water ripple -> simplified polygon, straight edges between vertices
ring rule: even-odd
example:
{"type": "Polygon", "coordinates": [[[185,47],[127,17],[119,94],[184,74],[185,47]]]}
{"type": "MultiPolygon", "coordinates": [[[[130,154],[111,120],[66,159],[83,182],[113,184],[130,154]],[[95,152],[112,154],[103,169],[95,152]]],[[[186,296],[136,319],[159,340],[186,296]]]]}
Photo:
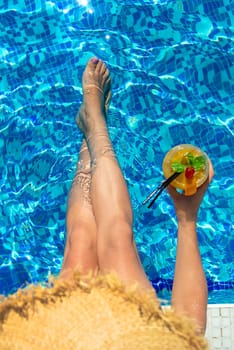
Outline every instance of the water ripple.
{"type": "Polygon", "coordinates": [[[81,135],[74,125],[74,118],[81,102],[81,76],[84,65],[91,56],[98,56],[105,60],[112,74],[113,86],[113,98],[108,121],[112,140],[126,178],[134,207],[136,239],[143,263],[148,275],[159,286],[169,286],[173,277],[176,240],[176,223],[173,208],[167,194],[163,193],[153,211],[143,210],[141,202],[162,179],[161,166],[164,154],[177,143],[195,143],[208,153],[214,164],[216,176],[205,199],[200,213],[199,236],[207,277],[211,286],[232,281],[234,276],[232,267],[233,255],[233,182],[231,177],[233,166],[233,69],[234,65],[233,46],[233,17],[228,4],[211,3],[192,1],[127,1],[104,1],[99,0],[82,2],[76,0],[25,2],[4,0],[0,6],[1,45],[0,50],[0,134],[0,168],[2,176],[0,182],[1,195],[0,214],[1,227],[0,250],[2,258],[0,265],[1,293],[8,293],[28,281],[35,282],[46,277],[50,273],[58,273],[63,255],[66,199],[75,169],[81,135]]]}

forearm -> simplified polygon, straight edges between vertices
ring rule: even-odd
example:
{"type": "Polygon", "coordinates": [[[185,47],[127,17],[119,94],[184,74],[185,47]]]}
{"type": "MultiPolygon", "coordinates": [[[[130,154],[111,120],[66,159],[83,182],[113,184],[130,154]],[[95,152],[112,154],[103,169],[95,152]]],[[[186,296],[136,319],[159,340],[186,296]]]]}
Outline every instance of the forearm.
{"type": "Polygon", "coordinates": [[[196,228],[196,219],[194,215],[194,218],[179,218],[178,223],[178,239],[176,259],[175,274],[173,287],[172,300],[173,305],[177,311],[186,314],[197,321],[201,329],[205,330],[206,318],[207,296],[207,285],[199,250],[196,228]]]}

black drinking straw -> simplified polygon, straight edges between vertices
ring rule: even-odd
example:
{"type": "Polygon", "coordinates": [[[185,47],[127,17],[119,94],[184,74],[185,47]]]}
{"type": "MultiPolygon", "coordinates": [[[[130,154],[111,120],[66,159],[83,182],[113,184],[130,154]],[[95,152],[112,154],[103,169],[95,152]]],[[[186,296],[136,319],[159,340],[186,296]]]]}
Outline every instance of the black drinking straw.
{"type": "Polygon", "coordinates": [[[174,172],[169,178],[165,180],[144,200],[142,204],[144,205],[147,204],[152,198],[152,200],[147,207],[149,208],[153,205],[155,201],[165,188],[177,177],[182,173],[179,172],[174,172]]]}

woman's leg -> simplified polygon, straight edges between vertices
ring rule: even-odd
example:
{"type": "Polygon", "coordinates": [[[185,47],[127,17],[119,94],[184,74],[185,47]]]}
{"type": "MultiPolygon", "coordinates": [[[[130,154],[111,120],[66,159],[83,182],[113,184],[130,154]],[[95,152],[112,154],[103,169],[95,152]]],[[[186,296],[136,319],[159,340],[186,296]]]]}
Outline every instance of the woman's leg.
{"type": "Polygon", "coordinates": [[[98,268],[96,241],[96,224],[92,209],[90,192],[91,180],[91,172],[90,157],[87,145],[85,140],[83,140],[79,155],[76,172],[69,195],[66,221],[67,231],[67,237],[64,255],[64,259],[61,272],[60,273],[60,277],[64,279],[68,279],[72,276],[74,268],[77,268],[82,274],[91,271],[96,272],[98,268]]]}
{"type": "MultiPolygon", "coordinates": [[[[91,201],[91,183],[92,179],[91,168],[91,160],[86,140],[83,139],[78,159],[76,172],[69,195],[66,222],[67,230],[67,239],[64,254],[64,259],[60,275],[61,278],[68,279],[73,275],[73,270],[74,268],[78,269],[81,273],[85,273],[89,271],[97,272],[99,268],[97,254],[97,239],[96,234],[97,229],[91,201]]],[[[104,97],[104,105],[105,109],[103,112],[106,118],[106,116],[111,98],[111,86],[109,84],[104,97]]],[[[78,113],[78,121],[79,119],[79,114],[83,113],[84,106],[82,105],[78,113]]]]}
{"type": "Polygon", "coordinates": [[[87,65],[83,75],[84,107],[78,119],[78,124],[85,135],[91,156],[92,169],[91,197],[97,228],[97,251],[99,267],[102,272],[115,271],[124,282],[129,283],[137,281],[140,286],[144,288],[152,288],[150,283],[147,278],[141,265],[134,242],[132,230],[132,210],[127,187],[120,168],[114,153],[107,129],[104,111],[104,99],[110,85],[110,77],[109,72],[104,63],[100,60],[90,60],[87,65]]]}

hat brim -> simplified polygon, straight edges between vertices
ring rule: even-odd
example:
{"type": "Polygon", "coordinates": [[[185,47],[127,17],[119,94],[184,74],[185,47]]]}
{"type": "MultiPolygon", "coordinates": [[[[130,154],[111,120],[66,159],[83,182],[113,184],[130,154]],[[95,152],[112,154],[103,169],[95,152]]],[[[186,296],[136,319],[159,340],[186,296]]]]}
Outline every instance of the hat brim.
{"type": "Polygon", "coordinates": [[[152,293],[143,291],[136,286],[125,286],[116,276],[108,274],[103,276],[82,276],[76,272],[72,280],[68,282],[57,279],[48,287],[32,286],[4,299],[0,304],[0,320],[1,324],[0,335],[0,350],[7,350],[66,350],[96,350],[117,350],[177,349],[181,350],[186,349],[209,349],[206,340],[197,334],[193,322],[185,318],[180,317],[172,310],[164,310],[159,307],[159,302],[152,293]]]}

